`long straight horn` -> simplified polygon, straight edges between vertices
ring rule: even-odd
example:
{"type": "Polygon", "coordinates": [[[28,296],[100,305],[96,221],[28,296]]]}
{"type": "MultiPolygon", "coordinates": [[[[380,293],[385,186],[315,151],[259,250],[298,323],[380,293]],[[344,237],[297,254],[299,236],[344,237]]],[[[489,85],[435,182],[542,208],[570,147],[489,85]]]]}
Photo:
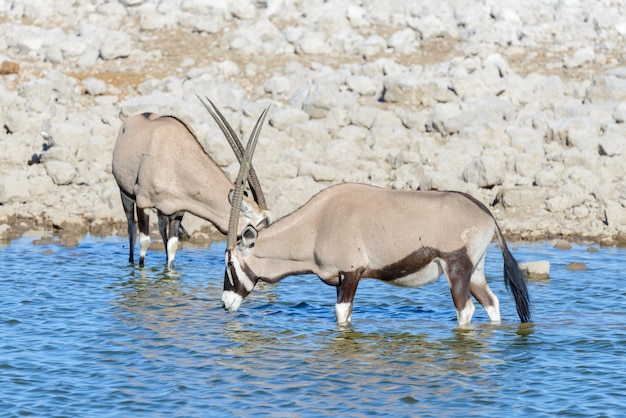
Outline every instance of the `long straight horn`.
{"type": "Polygon", "coordinates": [[[268,106],[262,113],[256,123],[247,143],[235,184],[235,189],[231,204],[227,241],[227,250],[231,250],[235,247],[237,239],[237,232],[240,208],[242,202],[244,189],[244,182],[251,167],[251,162],[254,151],[261,129],[262,125],[270,107],[268,106]]]}
{"type": "MultiPolygon", "coordinates": [[[[216,122],[224,134],[228,142],[236,156],[239,163],[241,164],[243,159],[244,149],[243,145],[239,139],[231,126],[223,115],[211,100],[206,98],[210,106],[199,96],[195,94],[216,122]]],[[[250,165],[248,180],[254,199],[261,210],[268,210],[267,203],[254,167],[250,165]]]]}

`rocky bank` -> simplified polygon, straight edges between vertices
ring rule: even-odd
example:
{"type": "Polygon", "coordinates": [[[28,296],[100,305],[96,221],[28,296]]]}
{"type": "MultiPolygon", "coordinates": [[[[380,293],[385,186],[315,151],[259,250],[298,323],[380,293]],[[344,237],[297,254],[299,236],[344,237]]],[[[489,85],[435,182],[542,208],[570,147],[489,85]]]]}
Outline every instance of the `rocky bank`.
{"type": "MultiPolygon", "coordinates": [[[[509,240],[568,239],[611,245],[626,245],[626,3],[620,0],[531,0],[527,1],[421,0],[311,0],[92,0],[88,1],[0,0],[0,238],[8,241],[32,229],[73,242],[88,232],[95,235],[125,234],[126,227],[118,190],[111,173],[111,152],[124,117],[146,111],[176,115],[190,125],[209,154],[233,177],[238,167],[225,140],[194,94],[208,97],[217,103],[235,128],[246,138],[263,107],[273,103],[254,161],[275,219],[295,209],[320,189],[334,183],[354,181],[401,189],[461,190],[488,204],[509,240]]],[[[216,238],[210,224],[186,214],[184,226],[197,243],[216,238]]]]}

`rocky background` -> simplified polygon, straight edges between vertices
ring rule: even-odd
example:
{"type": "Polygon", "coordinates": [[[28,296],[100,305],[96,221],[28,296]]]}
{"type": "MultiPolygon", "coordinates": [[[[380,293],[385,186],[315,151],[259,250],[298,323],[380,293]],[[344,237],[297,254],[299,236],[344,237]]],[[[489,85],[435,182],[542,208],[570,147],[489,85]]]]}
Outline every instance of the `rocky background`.
{"type": "MultiPolygon", "coordinates": [[[[626,244],[626,3],[621,0],[413,0],[87,0],[0,0],[0,239],[9,240],[31,230],[42,230],[71,244],[88,232],[97,235],[126,234],[126,226],[118,190],[111,173],[111,154],[123,117],[146,111],[176,115],[189,124],[207,150],[232,178],[238,168],[228,145],[194,94],[211,98],[245,139],[264,106],[273,105],[257,148],[255,163],[275,219],[297,208],[320,189],[338,182],[354,181],[401,189],[462,190],[488,204],[509,240],[538,240],[562,238],[611,245],[626,244]]],[[[186,214],[184,224],[193,241],[215,238],[209,224],[186,214]]]]}

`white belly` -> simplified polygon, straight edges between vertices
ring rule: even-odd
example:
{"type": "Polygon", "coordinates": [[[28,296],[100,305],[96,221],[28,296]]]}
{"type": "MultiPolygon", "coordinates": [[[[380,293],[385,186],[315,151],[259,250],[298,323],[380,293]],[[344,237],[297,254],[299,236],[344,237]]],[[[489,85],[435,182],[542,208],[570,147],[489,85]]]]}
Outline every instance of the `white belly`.
{"type": "Polygon", "coordinates": [[[414,273],[389,281],[390,284],[403,287],[418,287],[423,286],[432,282],[439,278],[443,272],[441,265],[441,260],[435,259],[422,269],[414,273]]]}

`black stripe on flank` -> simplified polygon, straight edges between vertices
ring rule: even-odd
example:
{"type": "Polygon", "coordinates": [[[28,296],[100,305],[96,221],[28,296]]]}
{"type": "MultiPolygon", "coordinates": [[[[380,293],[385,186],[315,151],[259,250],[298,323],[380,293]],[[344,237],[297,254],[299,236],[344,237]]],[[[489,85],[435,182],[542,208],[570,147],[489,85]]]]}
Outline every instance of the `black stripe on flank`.
{"type": "Polygon", "coordinates": [[[391,281],[405,277],[420,271],[427,266],[434,260],[439,258],[447,262],[449,268],[456,267],[469,270],[467,274],[471,274],[473,266],[468,257],[466,248],[462,248],[454,252],[446,253],[430,247],[421,247],[402,259],[378,270],[369,270],[362,276],[385,281],[391,281]]]}

